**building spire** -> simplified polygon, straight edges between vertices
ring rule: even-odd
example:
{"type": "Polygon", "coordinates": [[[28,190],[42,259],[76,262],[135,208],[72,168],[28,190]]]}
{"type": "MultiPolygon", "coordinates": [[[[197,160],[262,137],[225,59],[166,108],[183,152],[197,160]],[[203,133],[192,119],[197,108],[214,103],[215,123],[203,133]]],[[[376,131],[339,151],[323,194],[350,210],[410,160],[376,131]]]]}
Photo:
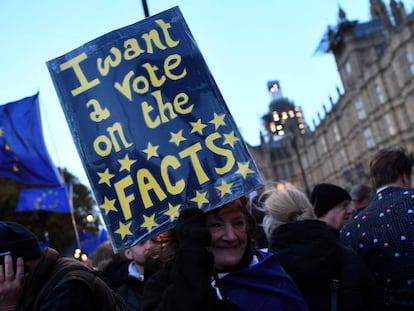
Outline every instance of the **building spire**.
{"type": "Polygon", "coordinates": [[[373,20],[379,18],[382,20],[385,27],[390,28],[392,27],[391,21],[386,6],[382,0],[370,0],[370,6],[371,20],[373,20]]]}
{"type": "Polygon", "coordinates": [[[345,11],[343,10],[339,3],[338,4],[338,24],[340,24],[346,22],[347,20],[345,11]]]}
{"type": "Polygon", "coordinates": [[[390,3],[391,12],[394,20],[394,23],[396,27],[401,26],[404,24],[404,20],[406,19],[406,12],[404,6],[404,4],[400,1],[391,0],[390,3]]]}

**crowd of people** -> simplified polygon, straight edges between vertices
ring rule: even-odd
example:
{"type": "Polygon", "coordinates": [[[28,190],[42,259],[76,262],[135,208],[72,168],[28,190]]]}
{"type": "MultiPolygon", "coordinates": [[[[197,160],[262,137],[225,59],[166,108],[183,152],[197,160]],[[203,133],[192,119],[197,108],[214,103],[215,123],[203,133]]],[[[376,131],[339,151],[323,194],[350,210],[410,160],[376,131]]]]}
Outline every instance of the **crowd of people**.
{"type": "Polygon", "coordinates": [[[414,190],[411,186],[414,155],[399,145],[379,150],[370,163],[371,184],[358,184],[349,191],[338,185],[327,183],[316,184],[309,198],[302,190],[294,187],[267,189],[252,199],[243,196],[207,212],[194,208],[182,209],[175,228],[115,254],[110,243],[106,242],[97,249],[92,269],[74,259],[62,256],[52,248],[41,249],[36,236],[21,224],[0,221],[0,311],[31,310],[190,310],[234,310],[263,311],[270,310],[349,311],[380,310],[389,311],[414,310],[414,190]]]}

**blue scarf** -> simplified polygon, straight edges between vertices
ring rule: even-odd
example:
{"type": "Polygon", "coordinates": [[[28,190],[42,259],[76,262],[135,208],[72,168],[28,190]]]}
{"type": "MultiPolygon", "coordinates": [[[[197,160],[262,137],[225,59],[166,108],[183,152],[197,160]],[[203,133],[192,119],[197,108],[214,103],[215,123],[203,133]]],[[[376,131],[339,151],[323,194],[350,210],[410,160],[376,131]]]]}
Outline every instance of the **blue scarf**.
{"type": "Polygon", "coordinates": [[[244,310],[254,311],[283,310],[308,311],[308,309],[304,300],[296,286],[292,280],[283,269],[274,255],[256,250],[256,256],[261,259],[258,263],[240,271],[230,273],[226,275],[221,279],[221,283],[227,296],[231,302],[244,310]]]}

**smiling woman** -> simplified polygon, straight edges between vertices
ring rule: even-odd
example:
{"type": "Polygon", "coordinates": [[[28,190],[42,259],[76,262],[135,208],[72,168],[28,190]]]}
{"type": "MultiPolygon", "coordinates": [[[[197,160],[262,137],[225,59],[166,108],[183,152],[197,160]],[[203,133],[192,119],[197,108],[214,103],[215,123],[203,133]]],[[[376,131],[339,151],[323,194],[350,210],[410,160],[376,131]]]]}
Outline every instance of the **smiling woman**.
{"type": "Polygon", "coordinates": [[[287,310],[308,310],[296,286],[279,264],[275,256],[258,250],[253,249],[251,240],[254,223],[247,206],[247,201],[245,197],[241,197],[204,214],[200,209],[194,208],[182,210],[175,231],[175,237],[177,245],[173,259],[164,267],[150,277],[144,289],[143,310],[264,310],[277,310],[283,308],[287,310]],[[260,306],[256,305],[260,300],[260,306]]]}
{"type": "Polygon", "coordinates": [[[215,266],[218,271],[223,270],[230,269],[241,261],[241,259],[246,252],[247,240],[247,236],[246,232],[247,226],[245,214],[244,215],[240,200],[236,200],[222,207],[207,214],[207,226],[209,229],[212,236],[210,250],[214,256],[215,266]]]}

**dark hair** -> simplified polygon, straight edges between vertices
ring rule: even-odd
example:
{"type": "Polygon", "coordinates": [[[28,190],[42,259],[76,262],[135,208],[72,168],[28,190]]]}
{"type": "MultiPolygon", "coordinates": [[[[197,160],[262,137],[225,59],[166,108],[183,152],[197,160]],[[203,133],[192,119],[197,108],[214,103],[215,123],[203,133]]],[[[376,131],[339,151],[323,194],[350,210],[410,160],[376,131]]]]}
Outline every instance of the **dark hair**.
{"type": "Polygon", "coordinates": [[[175,234],[175,229],[171,229],[152,238],[151,239],[154,244],[154,246],[150,255],[150,259],[157,261],[157,259],[160,263],[164,264],[172,260],[174,257],[177,247],[176,239],[175,234]]]}
{"type": "Polygon", "coordinates": [[[414,163],[414,157],[413,153],[409,152],[402,146],[396,145],[379,150],[373,158],[370,163],[370,177],[374,186],[378,188],[387,184],[395,182],[401,175],[406,174],[407,176],[411,176],[412,170],[414,163]]]}

